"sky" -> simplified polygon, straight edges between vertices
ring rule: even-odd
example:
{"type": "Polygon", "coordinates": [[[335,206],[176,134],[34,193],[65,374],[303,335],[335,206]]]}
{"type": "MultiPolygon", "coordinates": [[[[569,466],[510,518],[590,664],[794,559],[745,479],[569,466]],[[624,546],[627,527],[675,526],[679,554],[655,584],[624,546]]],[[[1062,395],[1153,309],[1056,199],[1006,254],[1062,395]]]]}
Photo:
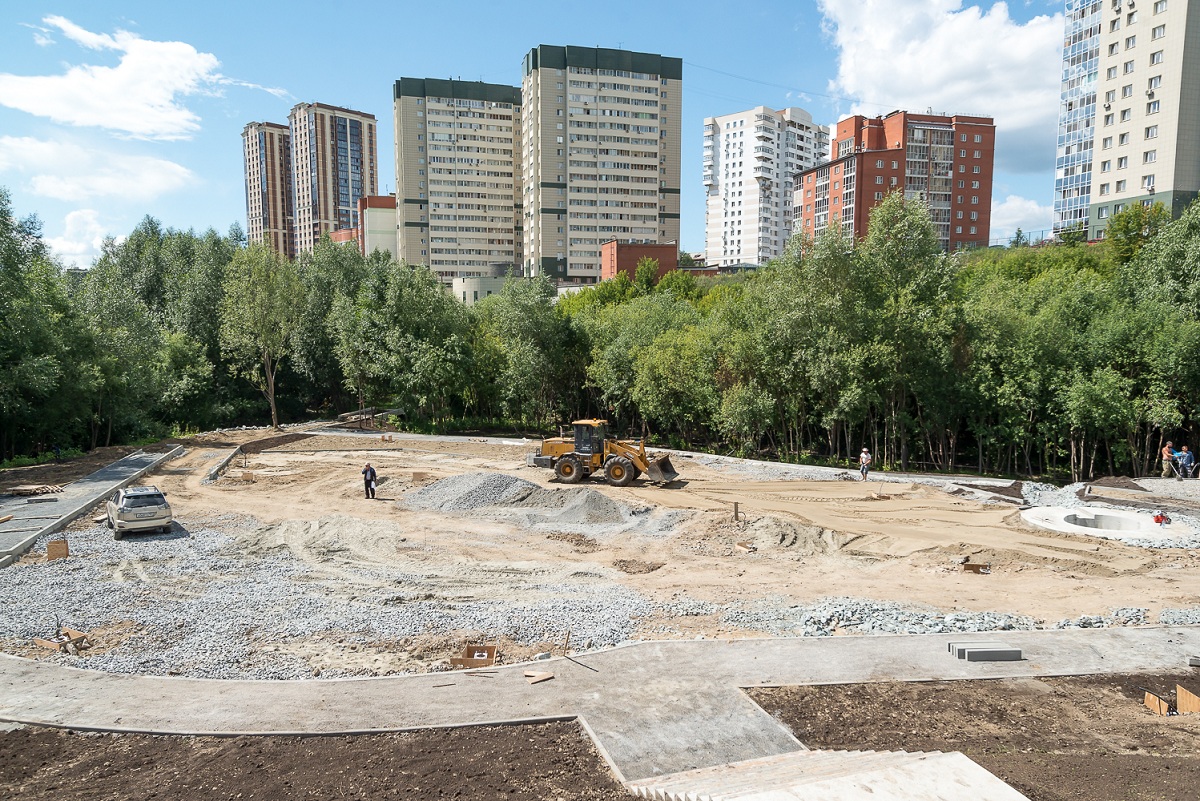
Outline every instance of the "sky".
{"type": "Polygon", "coordinates": [[[121,238],[149,214],[170,228],[226,231],[234,222],[246,226],[241,131],[248,121],[285,122],[297,102],[323,102],[374,114],[378,120],[380,193],[394,191],[392,88],[398,77],[451,77],[520,86],[522,57],[537,44],[613,47],[679,57],[684,61],[681,248],[699,252],[704,246],[704,190],[700,180],[703,118],[760,106],[803,108],[828,126],[851,114],[881,115],[897,109],[990,115],[998,128],[991,238],[1050,228],[1063,23],[1061,0],[971,3],[967,0],[609,0],[605,3],[461,1],[453,4],[366,0],[342,5],[304,1],[251,3],[214,0],[198,3],[49,1],[5,4],[0,19],[0,185],[9,189],[17,216],[38,215],[48,244],[65,265],[90,266],[106,236],[121,238]]]}

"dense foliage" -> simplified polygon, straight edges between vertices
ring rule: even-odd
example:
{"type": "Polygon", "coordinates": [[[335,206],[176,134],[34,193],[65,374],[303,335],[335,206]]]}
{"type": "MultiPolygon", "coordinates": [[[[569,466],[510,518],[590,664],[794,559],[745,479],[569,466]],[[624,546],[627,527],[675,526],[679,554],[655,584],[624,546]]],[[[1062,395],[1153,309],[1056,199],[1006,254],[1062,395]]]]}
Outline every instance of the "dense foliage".
{"type": "Polygon", "coordinates": [[[295,420],[369,405],[396,408],[408,426],[441,430],[474,426],[544,432],[579,416],[606,416],[618,430],[649,434],[657,442],[798,461],[847,461],[865,444],[886,467],[1066,476],[1150,472],[1163,440],[1190,441],[1200,387],[1200,205],[1172,223],[1162,208],[1135,208],[1113,218],[1106,243],[1032,246],[1018,235],[1010,247],[949,256],[941,252],[924,206],[892,195],[874,212],[870,233],[857,243],[833,231],[814,241],[793,240],[786,254],[756,273],[717,279],[673,271],[654,284],[655,264],[561,297],[547,279],[510,280],[502,291],[469,308],[456,301],[431,272],[324,242],[294,263],[246,243],[238,227],[226,234],[168,231],[148,217],[122,242],[109,242],[91,270],[62,270],[47,254],[36,219],[18,220],[0,190],[0,459],[53,448],[84,447],[243,422],[295,420]]]}

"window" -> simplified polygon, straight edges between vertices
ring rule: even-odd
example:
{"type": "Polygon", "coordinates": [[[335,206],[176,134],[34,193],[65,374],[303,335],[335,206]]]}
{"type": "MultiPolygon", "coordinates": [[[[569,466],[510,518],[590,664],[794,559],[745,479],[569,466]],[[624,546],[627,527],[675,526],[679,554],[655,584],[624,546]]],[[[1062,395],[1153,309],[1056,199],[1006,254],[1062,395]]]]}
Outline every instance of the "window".
{"type": "Polygon", "coordinates": [[[1103,138],[1102,143],[1102,149],[1110,149],[1113,144],[1113,138],[1110,136],[1103,138]]]}
{"type": "Polygon", "coordinates": [[[1144,139],[1150,139],[1157,138],[1158,132],[1158,126],[1156,125],[1145,127],[1145,134],[1144,139]]]}
{"type": "Polygon", "coordinates": [[[1119,193],[1120,192],[1124,192],[1126,189],[1127,180],[1118,180],[1115,185],[1115,191],[1119,193]]]}
{"type": "Polygon", "coordinates": [[[970,214],[970,218],[973,222],[978,220],[978,212],[972,211],[970,214]]]}
{"type": "Polygon", "coordinates": [[[1123,109],[1120,113],[1120,122],[1128,122],[1131,118],[1131,109],[1123,109]]]}
{"type": "Polygon", "coordinates": [[[965,187],[965,181],[960,179],[958,182],[958,188],[962,189],[963,188],[965,187]]]}
{"type": "Polygon", "coordinates": [[[1111,185],[1107,183],[1102,183],[1104,184],[1100,184],[1099,191],[1099,195],[1105,195],[1109,194],[1110,186],[1111,185]]]}
{"type": "Polygon", "coordinates": [[[1165,12],[1167,8],[1167,0],[1157,0],[1154,4],[1153,9],[1153,13],[1156,15],[1165,12]]]}
{"type": "Polygon", "coordinates": [[[976,226],[970,226],[969,229],[969,233],[971,234],[975,234],[977,233],[976,226]]]}
{"type": "Polygon", "coordinates": [[[891,164],[891,168],[894,170],[898,168],[898,162],[896,161],[892,161],[891,164]]]}
{"type": "Polygon", "coordinates": [[[1119,30],[1121,26],[1121,22],[1120,18],[1114,18],[1110,23],[1110,32],[1114,32],[1119,30]]]}
{"type": "Polygon", "coordinates": [[[1115,42],[1109,44],[1108,49],[1108,55],[1112,56],[1118,54],[1119,50],[1119,44],[1115,42]]]}
{"type": "Polygon", "coordinates": [[[1128,156],[1123,156],[1117,158],[1117,168],[1118,170],[1127,168],[1128,164],[1128,156]]]}
{"type": "Polygon", "coordinates": [[[1119,135],[1118,144],[1122,146],[1129,144],[1129,133],[1123,133],[1119,135]]]}
{"type": "Polygon", "coordinates": [[[1133,95],[1133,84],[1129,84],[1122,87],[1121,94],[1122,98],[1127,98],[1133,95]]]}
{"type": "Polygon", "coordinates": [[[959,168],[959,172],[961,173],[965,173],[966,169],[966,165],[960,163],[959,168]]]}
{"type": "Polygon", "coordinates": [[[981,158],[981,151],[979,150],[974,150],[973,153],[973,157],[976,158],[981,158]]]}
{"type": "Polygon", "coordinates": [[[1143,157],[1143,163],[1152,163],[1156,161],[1156,150],[1150,150],[1144,152],[1143,157]]]}
{"type": "Polygon", "coordinates": [[[1146,114],[1155,114],[1159,112],[1160,108],[1160,101],[1154,100],[1147,103],[1146,110],[1146,114]]]}
{"type": "Polygon", "coordinates": [[[1124,62],[1123,69],[1124,74],[1130,74],[1134,72],[1134,60],[1124,62]]]}
{"type": "Polygon", "coordinates": [[[1105,94],[1105,103],[1111,103],[1115,101],[1116,97],[1116,90],[1108,90],[1105,94]]]}
{"type": "Polygon", "coordinates": [[[962,226],[956,226],[955,229],[955,233],[957,234],[961,234],[962,232],[962,226]]]}
{"type": "Polygon", "coordinates": [[[1148,90],[1152,91],[1161,88],[1161,75],[1151,77],[1148,81],[1148,90]]]}
{"type": "Polygon", "coordinates": [[[1153,190],[1155,181],[1155,175],[1146,175],[1142,177],[1142,188],[1144,189],[1153,190]]]}
{"type": "Polygon", "coordinates": [[[1106,126],[1110,126],[1114,123],[1115,119],[1115,115],[1111,113],[1107,113],[1104,117],[1103,124],[1106,126]]]}
{"type": "Polygon", "coordinates": [[[967,140],[967,134],[965,133],[961,133],[960,136],[960,141],[962,142],[966,142],[967,140]]]}
{"type": "Polygon", "coordinates": [[[975,134],[974,137],[973,141],[976,143],[981,143],[982,141],[982,135],[980,134],[975,134]]]}
{"type": "Polygon", "coordinates": [[[875,184],[878,185],[882,185],[884,182],[884,178],[882,175],[879,175],[875,176],[875,184]]]}
{"type": "Polygon", "coordinates": [[[960,158],[966,158],[967,154],[967,152],[965,149],[961,149],[960,152],[960,158]]]}
{"type": "Polygon", "coordinates": [[[960,195],[956,196],[956,203],[961,205],[964,201],[964,197],[965,196],[960,195]]]}
{"type": "Polygon", "coordinates": [[[877,200],[882,200],[883,198],[883,193],[881,192],[875,192],[874,195],[874,199],[877,200]]]}
{"type": "Polygon", "coordinates": [[[1125,39],[1125,48],[1126,50],[1134,48],[1136,45],[1136,36],[1130,36],[1125,39]]]}
{"type": "Polygon", "coordinates": [[[971,199],[971,203],[977,205],[979,201],[979,200],[978,196],[972,196],[971,199]]]}
{"type": "Polygon", "coordinates": [[[963,219],[964,215],[963,210],[962,212],[961,210],[956,212],[956,219],[963,219]]]}
{"type": "Polygon", "coordinates": [[[1100,207],[1097,215],[1099,219],[1106,219],[1109,215],[1109,211],[1108,207],[1100,207]]]}
{"type": "Polygon", "coordinates": [[[1111,67],[1109,67],[1106,73],[1106,78],[1110,80],[1117,78],[1118,74],[1118,69],[1115,65],[1111,67]]]}
{"type": "Polygon", "coordinates": [[[973,189],[979,189],[980,187],[980,181],[976,180],[971,182],[971,188],[973,189]]]}
{"type": "Polygon", "coordinates": [[[876,168],[881,169],[884,167],[884,161],[882,160],[877,160],[876,164],[876,168]]]}
{"type": "Polygon", "coordinates": [[[1165,37],[1165,25],[1160,25],[1152,28],[1152,40],[1157,40],[1165,37]]]}
{"type": "Polygon", "coordinates": [[[1100,163],[1100,172],[1109,172],[1111,169],[1111,161],[1105,160],[1100,163]]]}
{"type": "Polygon", "coordinates": [[[1129,12],[1126,19],[1126,24],[1130,25],[1134,24],[1137,20],[1137,11],[1129,12]]]}
{"type": "Polygon", "coordinates": [[[1150,61],[1150,65],[1157,65],[1163,63],[1163,59],[1164,51],[1160,50],[1151,54],[1150,61]]]}
{"type": "Polygon", "coordinates": [[[980,174],[981,172],[981,168],[979,165],[975,165],[974,167],[973,165],[972,172],[975,174],[980,174]]]}
{"type": "Polygon", "coordinates": [[[1113,207],[1114,213],[1118,213],[1124,210],[1127,206],[1127,204],[1121,203],[1116,203],[1113,207]]]}

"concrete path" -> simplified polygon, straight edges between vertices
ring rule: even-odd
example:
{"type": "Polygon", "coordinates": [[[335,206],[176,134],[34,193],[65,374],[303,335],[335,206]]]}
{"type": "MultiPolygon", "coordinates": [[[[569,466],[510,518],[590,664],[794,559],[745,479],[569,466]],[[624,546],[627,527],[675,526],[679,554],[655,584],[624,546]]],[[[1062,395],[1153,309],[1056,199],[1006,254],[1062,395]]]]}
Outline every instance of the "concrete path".
{"type": "Polygon", "coordinates": [[[14,519],[0,524],[0,568],[8,566],[30,548],[39,537],[60,530],[115,490],[130,484],[165,461],[181,454],[185,448],[178,446],[165,453],[149,453],[138,451],[67,485],[62,492],[28,498],[8,495],[0,495],[0,518],[12,514],[14,519]]]}
{"type": "Polygon", "coordinates": [[[942,635],[646,642],[580,656],[499,668],[474,675],[462,672],[363,679],[291,681],[223,681],[106,674],[6,656],[0,658],[0,720],[85,729],[198,734],[358,732],[581,717],[612,767],[624,779],[633,780],[801,750],[803,746],[737,688],[776,685],[971,679],[1148,671],[1186,670],[1188,657],[1200,653],[1200,627],[1143,627],[1093,630],[1004,632],[1004,641],[1025,651],[1022,662],[974,663],[956,659],[947,652],[948,641],[996,639],[996,633],[942,635]],[[529,686],[522,673],[530,667],[555,673],[553,680],[529,686]]]}

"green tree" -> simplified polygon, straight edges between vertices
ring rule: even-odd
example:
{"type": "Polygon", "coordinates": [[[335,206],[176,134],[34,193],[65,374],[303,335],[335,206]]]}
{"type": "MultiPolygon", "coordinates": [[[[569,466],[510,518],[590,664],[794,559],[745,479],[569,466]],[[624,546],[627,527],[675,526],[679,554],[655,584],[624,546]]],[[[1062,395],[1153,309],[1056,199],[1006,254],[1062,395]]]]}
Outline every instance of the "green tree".
{"type": "Polygon", "coordinates": [[[295,264],[265,245],[254,244],[236,253],[226,272],[220,311],[222,352],[230,361],[230,369],[262,392],[270,408],[272,427],[279,428],[276,398],[276,378],[281,363],[291,352],[292,340],[303,306],[303,292],[295,264]]]}
{"type": "Polygon", "coordinates": [[[644,295],[651,293],[657,281],[659,265],[658,260],[650,257],[642,257],[637,262],[633,281],[636,293],[644,295]]]}
{"type": "Polygon", "coordinates": [[[677,264],[679,268],[691,268],[695,266],[695,260],[689,252],[680,249],[677,264]]]}
{"type": "Polygon", "coordinates": [[[1105,239],[1119,265],[1127,264],[1135,258],[1145,244],[1158,235],[1171,221],[1171,213],[1160,201],[1147,208],[1139,203],[1134,203],[1111,217],[1105,229],[1105,239]]]}

